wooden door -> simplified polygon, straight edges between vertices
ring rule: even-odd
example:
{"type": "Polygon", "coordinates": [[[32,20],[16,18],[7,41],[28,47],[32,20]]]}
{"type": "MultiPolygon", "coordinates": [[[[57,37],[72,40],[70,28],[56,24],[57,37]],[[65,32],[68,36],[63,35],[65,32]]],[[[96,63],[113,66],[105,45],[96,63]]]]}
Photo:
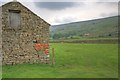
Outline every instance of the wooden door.
{"type": "Polygon", "coordinates": [[[13,28],[19,28],[20,26],[20,13],[19,12],[11,11],[10,11],[9,15],[9,19],[10,27],[13,28]]]}

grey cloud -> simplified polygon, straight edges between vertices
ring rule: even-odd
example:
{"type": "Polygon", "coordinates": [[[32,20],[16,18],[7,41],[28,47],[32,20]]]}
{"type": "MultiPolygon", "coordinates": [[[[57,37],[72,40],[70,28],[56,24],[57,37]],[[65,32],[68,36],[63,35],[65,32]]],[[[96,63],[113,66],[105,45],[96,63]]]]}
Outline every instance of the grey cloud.
{"type": "MultiPolygon", "coordinates": [[[[35,2],[35,5],[38,7],[52,10],[60,10],[71,7],[78,5],[78,3],[74,2],[35,2]]],[[[83,5],[82,2],[81,5],[83,5]]]]}
{"type": "Polygon", "coordinates": [[[120,13],[120,0],[118,3],[118,10],[120,13]]]}
{"type": "Polygon", "coordinates": [[[65,17],[61,19],[57,18],[54,19],[54,22],[57,23],[61,23],[61,24],[73,22],[77,19],[74,17],[68,16],[70,17],[65,17]]]}
{"type": "Polygon", "coordinates": [[[4,3],[0,0],[0,6],[4,3]]]}
{"type": "Polygon", "coordinates": [[[99,5],[105,5],[111,7],[115,7],[119,4],[116,2],[95,2],[99,5]]]}
{"type": "Polygon", "coordinates": [[[101,13],[100,16],[103,17],[113,16],[117,16],[118,14],[114,12],[112,13],[101,13]]]}
{"type": "Polygon", "coordinates": [[[2,0],[0,0],[0,5],[2,2],[2,0]]]}

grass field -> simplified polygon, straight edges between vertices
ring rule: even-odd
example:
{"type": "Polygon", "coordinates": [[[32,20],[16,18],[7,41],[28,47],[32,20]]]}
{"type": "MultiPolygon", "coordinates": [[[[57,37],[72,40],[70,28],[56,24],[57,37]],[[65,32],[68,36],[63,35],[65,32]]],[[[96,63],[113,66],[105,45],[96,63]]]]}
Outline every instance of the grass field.
{"type": "Polygon", "coordinates": [[[10,66],[3,66],[3,75],[1,75],[5,78],[114,78],[118,77],[118,45],[116,44],[74,44],[56,43],[57,44],[53,43],[54,44],[50,44],[52,49],[52,47],[55,48],[55,64],[53,68],[51,65],[35,64],[25,64],[10,66]]]}

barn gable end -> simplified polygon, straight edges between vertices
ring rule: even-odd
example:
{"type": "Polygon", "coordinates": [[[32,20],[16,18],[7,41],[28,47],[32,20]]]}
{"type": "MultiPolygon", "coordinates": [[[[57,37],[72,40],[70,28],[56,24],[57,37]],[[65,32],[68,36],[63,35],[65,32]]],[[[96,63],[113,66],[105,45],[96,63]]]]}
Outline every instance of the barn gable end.
{"type": "Polygon", "coordinates": [[[49,52],[46,55],[45,50],[49,51],[49,48],[50,47],[44,48],[44,46],[49,44],[49,28],[50,24],[45,21],[28,9],[20,3],[18,2],[10,2],[2,6],[2,45],[3,61],[2,59],[3,64],[14,64],[31,63],[49,63],[49,52]],[[36,44],[42,45],[43,46],[40,50],[36,50],[36,44]]]}

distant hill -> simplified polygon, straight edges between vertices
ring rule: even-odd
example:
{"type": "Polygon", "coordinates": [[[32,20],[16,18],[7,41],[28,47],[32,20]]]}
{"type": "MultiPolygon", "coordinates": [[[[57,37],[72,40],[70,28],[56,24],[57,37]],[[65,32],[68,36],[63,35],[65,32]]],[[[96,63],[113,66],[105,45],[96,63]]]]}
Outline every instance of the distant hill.
{"type": "Polygon", "coordinates": [[[54,25],[50,27],[50,32],[51,38],[56,39],[72,38],[98,38],[105,37],[103,38],[110,37],[117,37],[118,35],[118,16],[112,16],[114,17],[110,17],[98,19],[85,21],[77,22],[70,23],[66,24],[58,25],[54,25]]]}

